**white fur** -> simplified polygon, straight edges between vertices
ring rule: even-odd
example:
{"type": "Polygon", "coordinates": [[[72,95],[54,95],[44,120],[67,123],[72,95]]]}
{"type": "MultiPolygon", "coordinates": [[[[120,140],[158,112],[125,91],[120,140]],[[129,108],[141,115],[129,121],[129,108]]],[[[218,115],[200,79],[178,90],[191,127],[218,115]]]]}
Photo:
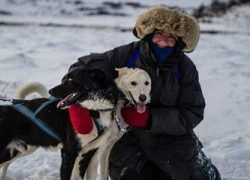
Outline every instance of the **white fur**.
{"type": "Polygon", "coordinates": [[[145,104],[149,103],[150,101],[151,81],[150,77],[149,76],[144,70],[136,68],[134,69],[129,68],[131,69],[124,67],[126,68],[117,69],[117,70],[119,74],[118,78],[115,79],[115,81],[119,89],[125,94],[126,98],[130,101],[132,101],[131,96],[129,93],[130,92],[135,100],[136,102],[140,102],[139,97],[141,94],[146,95],[147,98],[145,104]],[[136,85],[132,85],[131,83],[135,81],[136,85]],[[147,85],[144,83],[148,82],[149,84],[147,85]]]}
{"type": "Polygon", "coordinates": [[[40,95],[42,97],[49,97],[49,94],[47,88],[42,84],[38,82],[31,82],[27,83],[19,87],[16,92],[15,97],[17,99],[25,99],[29,94],[36,93],[40,95]]]}
{"type": "Polygon", "coordinates": [[[86,100],[80,103],[81,106],[86,108],[88,109],[95,110],[99,111],[97,110],[107,109],[111,109],[115,107],[110,103],[110,102],[103,99],[95,98],[97,99],[90,100],[86,100]]]}

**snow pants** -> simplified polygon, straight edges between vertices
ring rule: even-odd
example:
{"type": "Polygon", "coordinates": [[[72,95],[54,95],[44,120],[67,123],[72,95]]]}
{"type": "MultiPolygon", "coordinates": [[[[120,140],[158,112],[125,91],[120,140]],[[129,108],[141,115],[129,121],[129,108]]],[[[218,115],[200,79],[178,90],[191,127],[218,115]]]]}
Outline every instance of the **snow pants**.
{"type": "Polygon", "coordinates": [[[162,137],[158,136],[156,137],[157,141],[136,132],[137,133],[129,133],[122,137],[122,139],[116,144],[112,150],[110,158],[110,164],[109,169],[111,180],[184,180],[221,180],[220,175],[217,169],[201,150],[203,145],[198,140],[194,133],[191,133],[181,137],[162,137]],[[146,137],[147,142],[143,142],[146,137]]]}

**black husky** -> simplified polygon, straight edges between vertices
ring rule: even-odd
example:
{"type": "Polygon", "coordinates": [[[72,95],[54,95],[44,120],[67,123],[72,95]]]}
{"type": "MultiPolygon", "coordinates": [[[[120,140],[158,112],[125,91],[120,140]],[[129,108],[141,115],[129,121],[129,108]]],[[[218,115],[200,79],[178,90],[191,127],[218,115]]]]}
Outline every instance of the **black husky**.
{"type": "Polygon", "coordinates": [[[47,148],[60,148],[62,160],[60,172],[60,178],[63,180],[69,180],[72,174],[72,171],[77,154],[82,147],[83,140],[74,131],[70,122],[69,115],[67,107],[73,104],[79,104],[83,101],[97,94],[100,99],[104,99],[111,104],[109,105],[116,104],[119,94],[119,92],[113,80],[109,79],[103,71],[95,69],[93,70],[79,69],[67,75],[62,84],[50,90],[50,94],[56,96],[60,94],[59,98],[64,97],[63,99],[41,98],[30,100],[22,100],[14,99],[10,105],[4,105],[0,106],[0,166],[3,170],[0,178],[4,179],[5,178],[8,165],[17,158],[30,153],[40,147],[47,148]]]}

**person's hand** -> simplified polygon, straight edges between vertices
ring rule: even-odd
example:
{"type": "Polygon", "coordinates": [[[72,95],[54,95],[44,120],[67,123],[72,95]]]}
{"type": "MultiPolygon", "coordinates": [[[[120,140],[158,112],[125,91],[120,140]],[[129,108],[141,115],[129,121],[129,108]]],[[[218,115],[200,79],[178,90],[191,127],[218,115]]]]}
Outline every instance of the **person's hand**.
{"type": "Polygon", "coordinates": [[[146,127],[147,123],[149,119],[149,110],[148,108],[142,113],[137,112],[136,108],[133,106],[128,106],[121,108],[121,114],[124,120],[129,126],[142,127],[146,127]]]}
{"type": "Polygon", "coordinates": [[[86,134],[90,133],[93,128],[93,123],[89,110],[85,108],[75,105],[71,105],[69,108],[69,113],[71,122],[74,129],[77,132],[81,134],[86,134]]]}

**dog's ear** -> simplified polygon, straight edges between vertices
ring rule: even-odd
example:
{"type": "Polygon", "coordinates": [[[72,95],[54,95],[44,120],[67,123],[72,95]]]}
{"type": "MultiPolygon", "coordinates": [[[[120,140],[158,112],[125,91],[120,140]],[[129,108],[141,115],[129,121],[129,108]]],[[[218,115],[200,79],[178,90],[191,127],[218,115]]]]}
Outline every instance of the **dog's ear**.
{"type": "Polygon", "coordinates": [[[125,67],[123,68],[115,68],[116,72],[117,71],[119,75],[117,76],[123,76],[127,74],[128,73],[128,69],[130,68],[125,67]]]}

